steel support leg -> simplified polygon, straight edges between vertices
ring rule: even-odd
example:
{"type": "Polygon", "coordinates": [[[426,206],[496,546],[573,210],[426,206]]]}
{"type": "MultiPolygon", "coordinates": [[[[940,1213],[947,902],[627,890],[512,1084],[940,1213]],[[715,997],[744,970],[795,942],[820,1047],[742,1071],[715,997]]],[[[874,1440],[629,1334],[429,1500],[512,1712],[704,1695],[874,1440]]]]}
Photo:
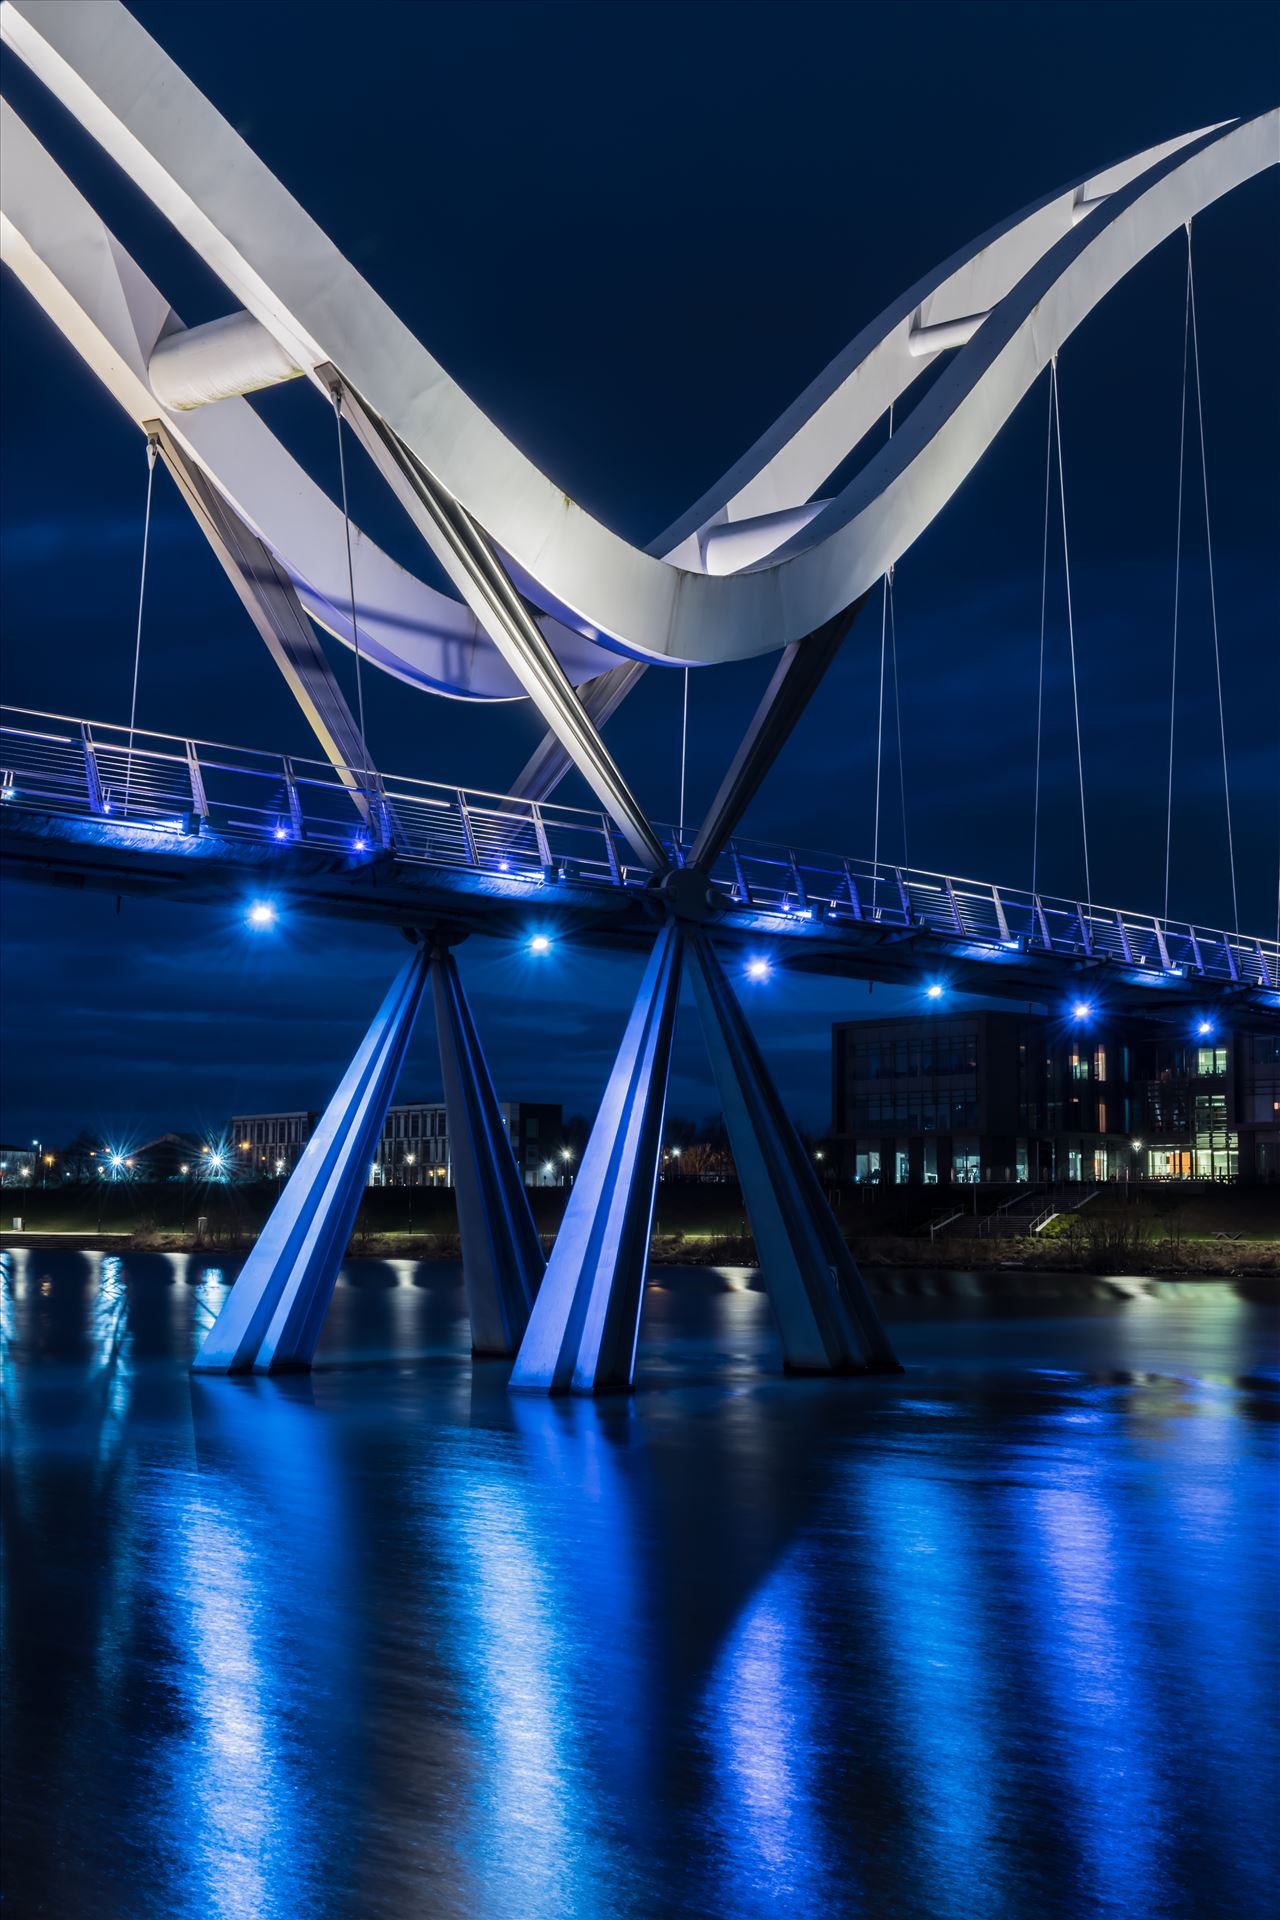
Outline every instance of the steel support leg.
{"type": "Polygon", "coordinates": [[[294,1170],[194,1363],[194,1371],[218,1373],[309,1368],[424,991],[431,954],[421,946],[400,971],[294,1170]]]}
{"type": "Polygon", "coordinates": [[[673,1032],[680,989],[682,934],[670,924],[661,930],[646,969],[511,1378],[513,1390],[592,1394],[631,1389],[644,1277],[647,1265],[673,1032]]]}
{"type": "Polygon", "coordinates": [[[830,1372],[859,1370],[900,1371],[899,1363],[814,1170],[788,1116],[708,935],[700,930],[689,934],[688,962],[703,1030],[765,1282],[779,1327],[786,1366],[796,1370],[830,1372]]]}
{"type": "Polygon", "coordinates": [[[545,1264],[526,1195],[453,954],[441,944],[433,955],[431,975],[456,1200],[473,1351],[479,1354],[513,1355],[520,1345],[545,1264]]]}

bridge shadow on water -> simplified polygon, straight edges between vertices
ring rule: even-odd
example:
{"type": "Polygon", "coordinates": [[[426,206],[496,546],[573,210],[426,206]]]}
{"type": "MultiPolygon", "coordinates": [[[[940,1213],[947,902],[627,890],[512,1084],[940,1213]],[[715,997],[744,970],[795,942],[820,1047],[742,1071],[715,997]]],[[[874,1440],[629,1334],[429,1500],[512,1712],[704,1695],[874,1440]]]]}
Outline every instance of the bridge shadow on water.
{"type": "Polygon", "coordinates": [[[656,1273],[646,1300],[638,1391],[631,1399],[562,1403],[507,1395],[505,1362],[470,1362],[458,1274],[399,1262],[355,1263],[343,1274],[315,1373],[260,1381],[188,1376],[187,1366],[232,1276],[199,1256],[6,1255],[4,1678],[9,1901],[15,1909],[101,1916],[555,1915],[1261,1915],[1276,1886],[1269,1817],[1276,1765],[1272,1599],[1277,1307],[1236,1290],[1125,1284],[1113,1298],[891,1302],[902,1379],[822,1381],[778,1375],[766,1301],[744,1273],[656,1273]]]}

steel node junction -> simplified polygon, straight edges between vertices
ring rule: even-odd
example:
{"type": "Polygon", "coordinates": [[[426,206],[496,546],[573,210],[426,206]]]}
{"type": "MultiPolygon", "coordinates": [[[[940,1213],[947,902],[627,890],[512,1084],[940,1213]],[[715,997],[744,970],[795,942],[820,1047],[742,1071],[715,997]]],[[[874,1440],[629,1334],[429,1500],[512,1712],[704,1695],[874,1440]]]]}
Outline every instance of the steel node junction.
{"type": "Polygon", "coordinates": [[[3,104],[2,258],[132,419],[177,485],[317,737],[321,758],[307,762],[57,715],[6,710],[0,718],[3,859],[8,870],[178,898],[217,898],[256,875],[294,906],[398,923],[411,947],[195,1363],[205,1373],[309,1367],[421,1000],[433,999],[454,1161],[468,1305],[476,1351],[512,1356],[514,1389],[592,1394],[631,1386],[677,1001],[689,974],[788,1367],[823,1372],[896,1369],[892,1348],[734,993],[724,956],[769,936],[800,968],[926,982],[942,965],[955,986],[1180,1013],[1214,1000],[1267,1020],[1280,1014],[1278,943],[962,878],[746,841],[738,826],[868,596],[945,506],[1077,325],[1133,266],[1220,197],[1280,159],[1280,114],[1197,129],[1067,185],[963,248],[871,322],[712,490],[646,550],[633,548],[572,501],[481,412],[119,0],[2,0],[2,40],[136,184],[227,289],[227,316],[190,328],[7,103],[3,104]],[[642,949],[644,973],[550,1261],[544,1262],[454,953],[468,932],[529,932],[532,902],[539,926],[642,949]],[[705,819],[690,835],[648,819],[600,732],[646,668],[706,668],[769,653],[778,663],[705,819]],[[376,768],[315,630],[321,628],[377,669],[431,695],[532,702],[549,731],[508,794],[461,791],[376,768]],[[295,463],[244,396],[304,378],[390,488],[453,590],[439,591],[391,561],[295,463]],[[831,476],[942,359],[929,392],[846,483],[823,495],[831,476]],[[598,810],[560,806],[550,796],[570,766],[584,777],[598,810]]]}

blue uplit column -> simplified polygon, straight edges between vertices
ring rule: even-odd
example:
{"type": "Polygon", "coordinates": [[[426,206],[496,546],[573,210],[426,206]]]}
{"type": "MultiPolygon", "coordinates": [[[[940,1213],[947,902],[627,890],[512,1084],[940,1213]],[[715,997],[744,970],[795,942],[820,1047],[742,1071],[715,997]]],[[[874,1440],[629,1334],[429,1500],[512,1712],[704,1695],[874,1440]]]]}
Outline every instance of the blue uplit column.
{"type": "Polygon", "coordinates": [[[277,1371],[309,1368],[425,988],[430,952],[420,945],[396,978],[336,1092],[311,1137],[206,1340],[192,1370],[203,1372],[277,1371]]]}
{"type": "Polygon", "coordinates": [[[480,1354],[513,1355],[520,1345],[545,1264],[527,1198],[453,954],[442,942],[433,953],[431,980],[448,1125],[449,1151],[456,1197],[473,1352],[480,1354]]]}
{"type": "Polygon", "coordinates": [[[645,971],[627,1027],[511,1377],[513,1390],[589,1394],[631,1389],[643,1285],[647,1264],[674,1026],[681,979],[682,935],[673,923],[661,930],[645,971]]]}
{"type": "Polygon", "coordinates": [[[764,1280],[779,1328],[786,1366],[796,1370],[828,1372],[901,1369],[860,1273],[707,934],[696,930],[689,934],[688,963],[700,1017],[764,1280]]]}

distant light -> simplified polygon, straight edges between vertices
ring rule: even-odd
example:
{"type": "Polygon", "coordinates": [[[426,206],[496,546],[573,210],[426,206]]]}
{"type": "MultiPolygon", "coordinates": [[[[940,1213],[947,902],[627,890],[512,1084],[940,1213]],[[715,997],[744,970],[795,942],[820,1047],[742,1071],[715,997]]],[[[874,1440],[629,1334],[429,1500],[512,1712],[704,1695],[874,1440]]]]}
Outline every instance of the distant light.
{"type": "Polygon", "coordinates": [[[285,1164],[283,1160],[278,1160],[275,1164],[275,1170],[277,1174],[284,1172],[285,1164]]]}
{"type": "Polygon", "coordinates": [[[671,1149],[672,1158],[679,1159],[681,1156],[682,1149],[678,1146],[671,1149]]]}
{"type": "Polygon", "coordinates": [[[110,814],[112,811],[112,803],[108,800],[104,800],[102,809],[104,814],[110,814]]]}
{"type": "Polygon", "coordinates": [[[270,901],[260,900],[252,903],[248,909],[247,920],[250,927],[256,930],[267,930],[275,925],[278,917],[276,907],[270,901]]]}
{"type": "Polygon", "coordinates": [[[287,839],[288,835],[287,830],[284,826],[278,824],[274,830],[274,838],[277,842],[281,842],[287,839]]]}
{"type": "Polygon", "coordinates": [[[826,1158],[823,1150],[819,1149],[815,1151],[815,1160],[821,1162],[826,1158]]]}
{"type": "Polygon", "coordinates": [[[352,843],[354,852],[362,853],[368,850],[368,841],[364,835],[356,835],[352,843]]]}
{"type": "Polygon", "coordinates": [[[747,977],[751,980],[759,982],[766,980],[770,977],[771,969],[770,964],[766,959],[758,957],[750,960],[746,968],[747,977]]]}
{"type": "Polygon", "coordinates": [[[1076,1002],[1072,1009],[1073,1017],[1078,1020],[1088,1020],[1092,1015],[1093,1011],[1092,1004],[1085,1002],[1076,1002]]]}
{"type": "Polygon", "coordinates": [[[1199,1022],[1197,1032],[1202,1036],[1208,1036],[1212,1034],[1214,1030],[1213,1023],[1208,1020],[1203,1020],[1199,1022]]]}
{"type": "Polygon", "coordinates": [[[1134,1139],[1131,1144],[1134,1151],[1140,1151],[1143,1146],[1143,1142],[1139,1139],[1134,1139]]]}
{"type": "Polygon", "coordinates": [[[224,1159],[221,1151],[209,1150],[210,1165],[214,1170],[219,1171],[223,1170],[224,1166],[224,1159]]]}
{"type": "Polygon", "coordinates": [[[110,1162],[113,1167],[119,1168],[125,1164],[124,1157],[121,1153],[114,1152],[110,1154],[110,1162]]]}
{"type": "Polygon", "coordinates": [[[498,862],[498,870],[503,873],[507,873],[511,871],[510,861],[503,859],[498,862]]]}
{"type": "Polygon", "coordinates": [[[567,1162],[571,1161],[573,1157],[572,1149],[565,1147],[561,1149],[560,1154],[562,1161],[567,1162]]]}
{"type": "Polygon", "coordinates": [[[551,940],[543,934],[535,934],[529,942],[529,951],[536,955],[547,954],[551,949],[551,940]]]}
{"type": "Polygon", "coordinates": [[[926,997],[932,1000],[938,1000],[943,996],[944,988],[939,983],[932,983],[926,990],[926,997]]]}
{"type": "Polygon", "coordinates": [[[189,1167],[187,1164],[183,1164],[180,1168],[180,1173],[185,1177],[189,1172],[189,1167]]]}
{"type": "Polygon", "coordinates": [[[5,786],[0,792],[0,800],[6,801],[10,801],[15,798],[16,790],[13,786],[5,786]]]}

